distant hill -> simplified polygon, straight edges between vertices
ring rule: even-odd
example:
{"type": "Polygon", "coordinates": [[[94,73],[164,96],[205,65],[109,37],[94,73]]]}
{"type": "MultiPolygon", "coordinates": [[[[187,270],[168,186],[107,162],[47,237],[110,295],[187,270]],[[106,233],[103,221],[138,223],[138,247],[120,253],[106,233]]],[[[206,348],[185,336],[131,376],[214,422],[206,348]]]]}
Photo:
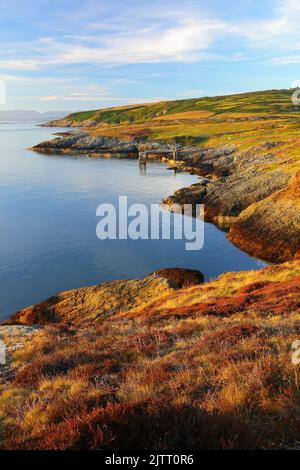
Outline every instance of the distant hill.
{"type": "Polygon", "coordinates": [[[70,125],[73,126],[85,126],[106,124],[113,125],[143,123],[151,121],[186,120],[208,119],[210,118],[235,117],[236,113],[248,113],[249,116],[256,117],[263,114],[272,115],[295,114],[295,107],[292,102],[292,90],[269,90],[263,91],[221,96],[176,100],[164,101],[152,103],[84,111],[70,114],[63,118],[62,122],[56,122],[48,123],[52,126],[70,125]]]}
{"type": "Polygon", "coordinates": [[[0,122],[33,122],[31,121],[38,122],[42,122],[48,120],[59,119],[66,115],[66,111],[54,111],[41,113],[36,111],[26,110],[6,110],[4,111],[0,111],[0,122]]]}

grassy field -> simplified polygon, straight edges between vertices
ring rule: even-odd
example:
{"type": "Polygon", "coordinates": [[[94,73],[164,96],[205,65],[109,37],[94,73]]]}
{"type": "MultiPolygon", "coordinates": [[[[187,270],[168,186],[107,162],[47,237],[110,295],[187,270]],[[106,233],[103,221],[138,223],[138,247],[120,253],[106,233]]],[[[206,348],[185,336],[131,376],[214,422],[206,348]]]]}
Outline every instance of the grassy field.
{"type": "MultiPolygon", "coordinates": [[[[77,113],[67,116],[66,120],[75,124],[94,124],[89,130],[90,134],[109,136],[127,140],[139,139],[165,141],[175,141],[184,145],[215,147],[222,145],[233,145],[242,150],[252,149],[255,145],[266,142],[273,145],[272,151],[278,153],[289,167],[293,171],[299,167],[300,148],[299,144],[300,116],[299,108],[292,103],[292,90],[270,90],[272,91],[258,92],[209,98],[167,101],[151,104],[105,109],[77,113]]],[[[269,153],[268,145],[263,153],[269,153]]]]}
{"type": "Polygon", "coordinates": [[[87,120],[108,124],[137,123],[153,120],[162,120],[179,118],[188,119],[199,119],[216,116],[221,118],[225,116],[231,117],[269,116],[295,115],[295,108],[291,100],[292,90],[270,90],[272,91],[257,92],[208,98],[200,98],[170,101],[164,101],[157,103],[141,105],[119,107],[75,113],[68,116],[68,119],[80,122],[87,120]]]}

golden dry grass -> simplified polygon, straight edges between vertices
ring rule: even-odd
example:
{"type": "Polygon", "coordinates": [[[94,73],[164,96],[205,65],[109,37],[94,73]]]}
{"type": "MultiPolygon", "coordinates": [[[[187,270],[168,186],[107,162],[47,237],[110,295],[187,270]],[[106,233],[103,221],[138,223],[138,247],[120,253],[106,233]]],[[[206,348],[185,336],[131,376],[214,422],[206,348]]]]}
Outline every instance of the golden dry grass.
{"type": "Polygon", "coordinates": [[[297,445],[299,429],[299,369],[291,362],[291,345],[300,335],[300,261],[265,269],[259,272],[229,273],[210,283],[158,295],[152,302],[125,313],[117,312],[107,318],[99,316],[97,321],[80,327],[75,323],[45,326],[24,349],[14,352],[11,365],[17,369],[13,383],[2,385],[0,399],[1,447],[8,449],[86,449],[151,448],[163,449],[182,448],[283,448],[297,445]]]}

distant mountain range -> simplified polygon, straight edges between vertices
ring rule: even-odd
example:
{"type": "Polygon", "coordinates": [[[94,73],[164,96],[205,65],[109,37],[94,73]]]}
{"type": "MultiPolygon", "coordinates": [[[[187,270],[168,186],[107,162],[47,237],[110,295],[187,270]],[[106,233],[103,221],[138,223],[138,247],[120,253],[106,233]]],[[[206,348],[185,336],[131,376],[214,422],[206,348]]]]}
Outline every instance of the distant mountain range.
{"type": "Polygon", "coordinates": [[[67,115],[69,113],[66,111],[52,111],[40,113],[41,112],[26,110],[4,110],[0,112],[0,122],[42,122],[55,119],[59,119],[67,115]]]}

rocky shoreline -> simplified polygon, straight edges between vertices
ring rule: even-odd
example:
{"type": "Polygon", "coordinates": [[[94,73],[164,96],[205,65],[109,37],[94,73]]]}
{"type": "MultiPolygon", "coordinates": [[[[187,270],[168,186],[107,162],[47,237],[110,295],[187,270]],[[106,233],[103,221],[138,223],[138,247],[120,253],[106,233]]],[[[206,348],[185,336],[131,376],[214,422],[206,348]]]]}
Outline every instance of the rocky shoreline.
{"type": "Polygon", "coordinates": [[[115,156],[137,158],[140,152],[146,152],[149,159],[158,159],[169,163],[171,169],[177,169],[201,176],[201,181],[187,188],[181,189],[162,201],[163,207],[172,210],[172,204],[205,204],[205,220],[213,223],[224,229],[229,231],[228,238],[238,247],[253,256],[271,262],[282,262],[290,260],[300,255],[300,219],[299,172],[295,174],[281,166],[281,157],[271,150],[280,143],[265,143],[245,152],[233,146],[222,146],[215,148],[189,147],[177,145],[176,162],[173,158],[174,144],[151,141],[147,142],[122,140],[110,137],[90,135],[89,131],[77,130],[49,141],[38,144],[32,150],[43,153],[80,154],[95,157],[115,156]]]}
{"type": "Polygon", "coordinates": [[[100,156],[107,154],[121,154],[129,156],[137,156],[137,151],[135,143],[124,142],[117,139],[113,139],[104,137],[92,137],[87,132],[79,130],[81,131],[73,131],[59,136],[54,139],[41,143],[30,149],[42,153],[50,154],[54,153],[63,154],[83,154],[91,156],[95,155],[100,156]]]}

